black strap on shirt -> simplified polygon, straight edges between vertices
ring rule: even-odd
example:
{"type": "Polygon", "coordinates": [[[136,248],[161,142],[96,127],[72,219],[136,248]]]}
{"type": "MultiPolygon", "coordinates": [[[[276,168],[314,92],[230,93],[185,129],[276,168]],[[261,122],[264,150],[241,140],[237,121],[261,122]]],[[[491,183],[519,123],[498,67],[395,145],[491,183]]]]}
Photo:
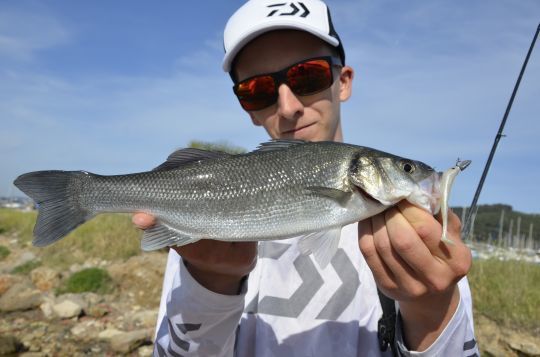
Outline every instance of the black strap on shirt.
{"type": "Polygon", "coordinates": [[[380,302],[382,307],[383,313],[381,317],[378,322],[378,338],[380,350],[384,352],[390,347],[392,352],[393,356],[397,356],[395,344],[395,329],[397,316],[396,314],[395,303],[393,299],[391,299],[385,295],[378,289],[377,290],[380,302]]]}

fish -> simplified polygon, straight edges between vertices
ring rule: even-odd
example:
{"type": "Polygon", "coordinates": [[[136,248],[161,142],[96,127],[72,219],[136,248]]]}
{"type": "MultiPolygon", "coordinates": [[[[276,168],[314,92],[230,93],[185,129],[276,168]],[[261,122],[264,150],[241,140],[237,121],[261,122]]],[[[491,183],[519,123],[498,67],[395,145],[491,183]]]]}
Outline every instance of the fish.
{"type": "MultiPolygon", "coordinates": [[[[46,170],[22,174],[13,183],[37,203],[39,211],[34,230],[34,246],[42,247],[54,243],[82,224],[98,214],[106,212],[145,212],[154,216],[157,223],[144,231],[140,247],[146,251],[189,244],[202,239],[236,242],[274,240],[300,237],[298,245],[302,254],[312,254],[319,265],[325,268],[337,250],[342,227],[374,216],[404,199],[435,215],[441,208],[441,173],[423,163],[367,147],[329,141],[313,142],[298,140],[272,140],[261,144],[252,152],[232,155],[224,152],[187,148],[174,151],[164,163],[150,171],[129,174],[105,176],[83,171],[46,170]]],[[[446,175],[445,183],[451,185],[455,175],[446,175]]]]}

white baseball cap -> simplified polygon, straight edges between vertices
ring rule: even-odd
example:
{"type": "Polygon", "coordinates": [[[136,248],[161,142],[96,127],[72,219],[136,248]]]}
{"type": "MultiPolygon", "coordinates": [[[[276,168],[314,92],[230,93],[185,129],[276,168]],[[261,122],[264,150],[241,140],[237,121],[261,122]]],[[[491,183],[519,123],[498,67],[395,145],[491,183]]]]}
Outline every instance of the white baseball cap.
{"type": "Polygon", "coordinates": [[[285,2],[276,0],[249,0],[229,18],[224,31],[224,45],[225,53],[222,65],[224,71],[230,72],[234,58],[246,44],[258,36],[269,31],[283,29],[294,29],[308,32],[318,37],[338,49],[343,65],[345,58],[344,50],[340,39],[333,26],[329,10],[326,4],[319,0],[306,0],[285,2]]]}

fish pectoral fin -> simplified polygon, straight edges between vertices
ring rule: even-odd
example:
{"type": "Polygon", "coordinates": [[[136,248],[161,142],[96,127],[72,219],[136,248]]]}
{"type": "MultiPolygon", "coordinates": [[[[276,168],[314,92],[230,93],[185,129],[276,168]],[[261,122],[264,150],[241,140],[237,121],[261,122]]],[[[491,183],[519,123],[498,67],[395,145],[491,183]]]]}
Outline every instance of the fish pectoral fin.
{"type": "Polygon", "coordinates": [[[198,241],[199,238],[190,237],[179,231],[163,223],[157,223],[156,225],[145,230],[141,242],[141,248],[145,251],[155,250],[171,246],[181,246],[198,241]]]}
{"type": "Polygon", "coordinates": [[[345,191],[329,187],[319,186],[311,186],[306,188],[308,191],[333,200],[337,202],[341,207],[346,207],[353,194],[353,191],[345,191]]]}
{"type": "Polygon", "coordinates": [[[184,165],[203,160],[225,158],[232,156],[232,155],[225,152],[217,151],[212,151],[193,148],[185,148],[176,151],[169,155],[166,161],[152,170],[153,171],[158,171],[175,169],[184,165]]]}
{"type": "Polygon", "coordinates": [[[300,238],[298,245],[300,252],[305,255],[313,254],[319,266],[323,269],[328,265],[338,249],[339,241],[341,234],[341,228],[337,227],[329,230],[308,234],[300,238]]]}

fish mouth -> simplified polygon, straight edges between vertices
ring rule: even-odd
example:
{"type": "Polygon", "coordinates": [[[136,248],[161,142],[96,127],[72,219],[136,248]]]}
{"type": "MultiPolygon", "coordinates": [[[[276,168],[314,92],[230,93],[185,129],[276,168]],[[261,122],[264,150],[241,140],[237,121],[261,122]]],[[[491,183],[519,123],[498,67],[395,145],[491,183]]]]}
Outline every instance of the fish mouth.
{"type": "Polygon", "coordinates": [[[410,202],[434,214],[438,213],[440,209],[440,202],[441,196],[440,185],[440,181],[442,174],[441,172],[433,172],[432,174],[423,180],[417,183],[417,189],[413,191],[407,199],[410,202]]]}

